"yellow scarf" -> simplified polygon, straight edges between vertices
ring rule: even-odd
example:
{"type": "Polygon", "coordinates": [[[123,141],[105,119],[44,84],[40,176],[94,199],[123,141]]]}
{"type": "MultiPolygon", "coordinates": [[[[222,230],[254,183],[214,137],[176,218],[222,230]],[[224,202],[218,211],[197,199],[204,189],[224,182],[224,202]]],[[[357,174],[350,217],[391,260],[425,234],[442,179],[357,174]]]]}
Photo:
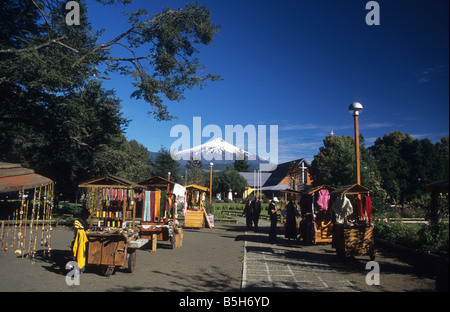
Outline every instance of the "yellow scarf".
{"type": "Polygon", "coordinates": [[[85,266],[86,262],[86,244],[88,241],[87,237],[83,228],[77,230],[77,232],[75,240],[73,246],[73,254],[76,259],[77,262],[80,270],[85,266]]]}

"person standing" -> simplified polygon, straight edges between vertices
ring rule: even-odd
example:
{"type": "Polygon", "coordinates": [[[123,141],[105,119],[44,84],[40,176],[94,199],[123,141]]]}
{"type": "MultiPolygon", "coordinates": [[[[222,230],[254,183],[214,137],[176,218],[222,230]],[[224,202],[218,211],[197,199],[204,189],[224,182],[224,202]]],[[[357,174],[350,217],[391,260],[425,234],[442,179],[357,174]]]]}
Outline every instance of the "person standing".
{"type": "Polygon", "coordinates": [[[249,199],[246,204],[242,215],[246,217],[246,229],[248,230],[252,230],[253,215],[252,210],[253,207],[251,198],[249,199]]]}
{"type": "Polygon", "coordinates": [[[254,232],[257,232],[258,230],[258,226],[259,218],[261,211],[261,203],[259,200],[259,196],[257,195],[254,202],[253,203],[252,208],[253,218],[254,228],[254,232]]]}
{"type": "Polygon", "coordinates": [[[286,207],[286,227],[285,236],[288,240],[293,239],[295,240],[297,237],[297,226],[296,217],[300,215],[299,214],[295,205],[291,198],[288,204],[286,207]]]}
{"type": "Polygon", "coordinates": [[[272,242],[276,240],[276,236],[277,222],[278,220],[277,215],[277,211],[280,210],[280,207],[275,207],[275,203],[279,202],[278,198],[274,197],[270,203],[268,208],[269,212],[270,221],[269,240],[272,241],[272,242]]]}

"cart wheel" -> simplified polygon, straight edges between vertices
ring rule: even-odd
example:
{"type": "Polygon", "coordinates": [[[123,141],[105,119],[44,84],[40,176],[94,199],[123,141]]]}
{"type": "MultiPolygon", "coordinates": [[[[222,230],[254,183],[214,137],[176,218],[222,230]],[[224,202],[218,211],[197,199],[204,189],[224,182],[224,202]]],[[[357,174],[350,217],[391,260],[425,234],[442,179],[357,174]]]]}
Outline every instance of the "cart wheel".
{"type": "Polygon", "coordinates": [[[106,277],[110,277],[114,270],[114,266],[107,266],[104,270],[104,274],[106,277]]]}
{"type": "Polygon", "coordinates": [[[137,252],[133,251],[129,253],[128,258],[128,267],[129,273],[132,273],[134,271],[136,263],[136,253],[137,252]]]}

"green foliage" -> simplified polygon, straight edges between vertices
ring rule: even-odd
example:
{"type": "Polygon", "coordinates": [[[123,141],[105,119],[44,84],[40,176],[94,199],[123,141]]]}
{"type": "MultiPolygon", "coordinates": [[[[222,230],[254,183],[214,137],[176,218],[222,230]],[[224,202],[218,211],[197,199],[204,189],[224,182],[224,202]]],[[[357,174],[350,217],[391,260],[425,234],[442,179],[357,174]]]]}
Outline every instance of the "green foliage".
{"type": "Polygon", "coordinates": [[[243,159],[236,159],[234,163],[234,169],[239,172],[250,172],[250,166],[247,160],[248,157],[247,157],[244,155],[243,159]]]}
{"type": "Polygon", "coordinates": [[[206,178],[204,172],[202,168],[202,162],[199,160],[194,160],[192,155],[190,159],[185,166],[187,170],[186,183],[187,184],[194,184],[202,186],[206,186],[206,178]]]}
{"type": "MultiPolygon", "coordinates": [[[[103,30],[94,30],[88,22],[86,1],[80,1],[80,25],[74,26],[67,25],[64,18],[67,13],[64,0],[36,1],[3,0],[0,12],[0,91],[0,153],[2,161],[17,162],[55,180],[58,194],[62,193],[64,198],[74,195],[79,182],[104,174],[111,174],[137,181],[151,176],[153,169],[164,178],[170,169],[173,179],[178,181],[177,169],[163,158],[157,159],[154,169],[147,149],[133,140],[129,142],[123,136],[129,121],[122,117],[120,101],[112,91],[103,89],[98,79],[108,79],[109,72],[118,72],[132,78],[136,89],[132,95],[150,102],[157,120],[167,120],[172,119],[162,101],[163,97],[169,100],[182,100],[185,89],[204,85],[206,81],[219,79],[216,75],[206,74],[196,55],[198,45],[210,45],[219,27],[212,24],[210,13],[204,6],[189,4],[184,8],[176,10],[168,9],[147,19],[144,10],[129,14],[130,28],[107,42],[99,43],[103,30]],[[130,57],[116,57],[113,46],[127,47],[130,57]]],[[[97,0],[105,5],[130,4],[131,0],[97,0]]]]}
{"type": "Polygon", "coordinates": [[[154,160],[154,175],[162,177],[167,179],[169,171],[171,174],[170,179],[171,181],[180,182],[182,178],[179,172],[179,163],[171,157],[170,151],[166,147],[161,147],[156,156],[154,160]]]}
{"type": "Polygon", "coordinates": [[[213,193],[222,193],[227,195],[230,190],[233,192],[237,192],[238,194],[242,194],[245,190],[247,183],[246,179],[241,176],[238,171],[236,171],[230,164],[226,170],[218,173],[213,173],[213,184],[212,182],[213,193]]]}
{"type": "Polygon", "coordinates": [[[374,144],[370,149],[374,156],[381,175],[381,180],[382,186],[387,192],[394,202],[404,202],[420,196],[424,193],[427,184],[440,179],[448,178],[448,137],[444,137],[434,145],[427,139],[420,140],[414,139],[408,134],[404,134],[400,131],[396,131],[376,140],[374,144]]]}
{"type": "Polygon", "coordinates": [[[386,220],[375,222],[375,233],[376,237],[380,238],[393,243],[424,252],[430,252],[435,254],[446,255],[448,256],[449,248],[449,227],[448,223],[444,223],[442,222],[432,226],[427,224],[421,225],[408,225],[401,222],[388,222],[386,220]]]}

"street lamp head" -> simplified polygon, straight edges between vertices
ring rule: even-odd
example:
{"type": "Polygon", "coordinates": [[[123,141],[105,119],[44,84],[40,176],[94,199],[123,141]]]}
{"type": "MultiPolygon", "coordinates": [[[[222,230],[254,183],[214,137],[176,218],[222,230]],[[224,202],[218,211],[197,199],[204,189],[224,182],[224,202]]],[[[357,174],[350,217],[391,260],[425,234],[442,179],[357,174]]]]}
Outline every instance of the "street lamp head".
{"type": "Polygon", "coordinates": [[[212,162],[208,165],[210,165],[211,168],[214,164],[212,162]]]}
{"type": "Polygon", "coordinates": [[[353,116],[358,116],[360,111],[364,110],[363,109],[363,107],[361,103],[357,102],[353,102],[349,107],[349,112],[353,114],[353,116]]]}

